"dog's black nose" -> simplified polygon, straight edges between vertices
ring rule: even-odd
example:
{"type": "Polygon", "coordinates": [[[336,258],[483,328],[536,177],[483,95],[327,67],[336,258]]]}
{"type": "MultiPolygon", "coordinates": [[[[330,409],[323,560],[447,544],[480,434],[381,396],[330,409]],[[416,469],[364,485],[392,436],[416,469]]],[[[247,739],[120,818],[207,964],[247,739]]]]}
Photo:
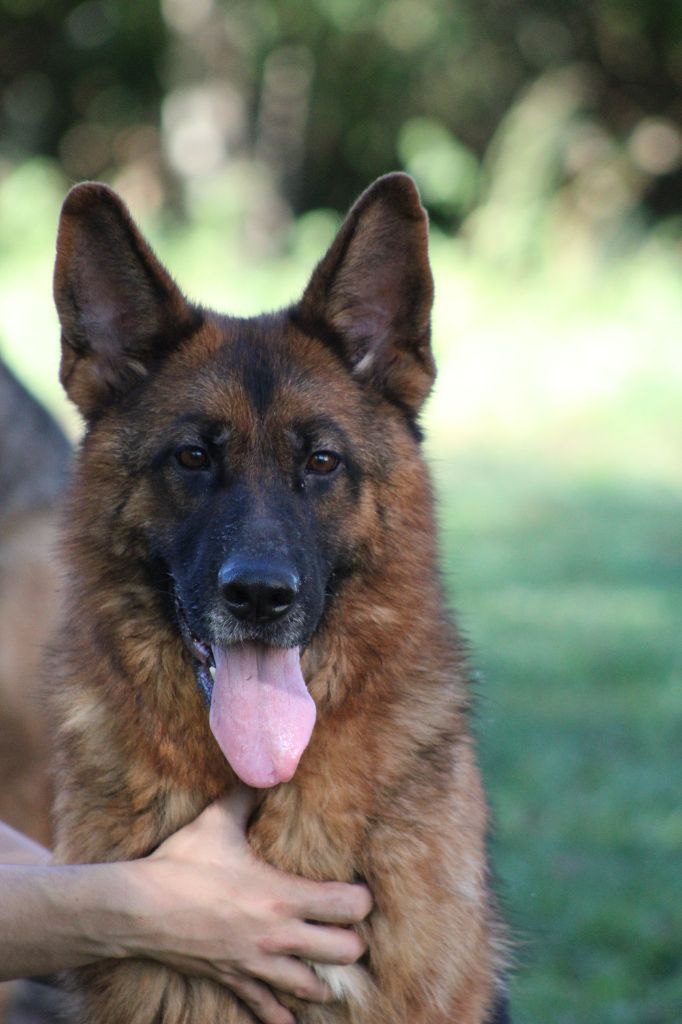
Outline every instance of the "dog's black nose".
{"type": "Polygon", "coordinates": [[[219,585],[224,599],[231,613],[239,620],[263,624],[273,621],[286,613],[295,601],[300,587],[300,579],[294,571],[284,566],[274,566],[270,563],[265,562],[229,559],[219,570],[219,585]]]}

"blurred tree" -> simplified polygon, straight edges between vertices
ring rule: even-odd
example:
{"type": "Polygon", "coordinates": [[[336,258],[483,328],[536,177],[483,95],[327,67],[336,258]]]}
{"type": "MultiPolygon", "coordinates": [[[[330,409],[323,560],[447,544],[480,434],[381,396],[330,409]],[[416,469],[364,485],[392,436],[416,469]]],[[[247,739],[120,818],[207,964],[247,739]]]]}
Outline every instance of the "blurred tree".
{"type": "Polygon", "coordinates": [[[142,125],[153,127],[157,122],[163,88],[159,75],[158,58],[166,44],[166,28],[156,3],[98,0],[75,3],[65,0],[2,0],[0,7],[0,156],[15,162],[29,154],[40,153],[59,157],[68,176],[75,178],[100,175],[125,162],[136,142],[132,130],[142,125]]]}
{"type": "Polygon", "coordinates": [[[522,91],[544,75],[569,66],[588,84],[590,114],[603,132],[623,148],[634,174],[642,179],[637,195],[654,216],[679,212],[682,177],[682,0],[160,0],[83,0],[0,0],[0,158],[14,162],[33,152],[59,157],[69,177],[106,176],[139,160],[167,187],[169,170],[182,184],[233,160],[255,160],[269,169],[275,186],[296,212],[323,206],[342,208],[375,176],[401,164],[417,173],[435,217],[448,222],[463,217],[477,198],[477,167],[501,121],[522,91]]]}

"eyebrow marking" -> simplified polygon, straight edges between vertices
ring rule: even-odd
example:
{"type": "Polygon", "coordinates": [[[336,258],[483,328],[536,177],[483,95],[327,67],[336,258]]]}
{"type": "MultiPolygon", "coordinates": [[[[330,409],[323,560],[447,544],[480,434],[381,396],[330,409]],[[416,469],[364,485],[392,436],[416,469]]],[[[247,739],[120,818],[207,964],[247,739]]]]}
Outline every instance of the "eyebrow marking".
{"type": "Polygon", "coordinates": [[[174,419],[169,428],[170,432],[186,425],[192,426],[207,440],[216,444],[225,443],[232,434],[233,427],[224,421],[219,421],[208,418],[203,411],[190,411],[174,419]]]}
{"type": "Polygon", "coordinates": [[[217,445],[223,444],[227,442],[231,436],[233,432],[232,428],[228,424],[224,424],[213,432],[207,432],[206,435],[211,442],[217,445]]]}

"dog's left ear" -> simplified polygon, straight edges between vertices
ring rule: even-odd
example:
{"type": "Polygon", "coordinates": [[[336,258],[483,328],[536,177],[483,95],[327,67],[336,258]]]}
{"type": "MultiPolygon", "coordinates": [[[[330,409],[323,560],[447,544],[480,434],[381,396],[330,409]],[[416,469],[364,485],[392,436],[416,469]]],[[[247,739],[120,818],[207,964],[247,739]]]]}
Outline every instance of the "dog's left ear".
{"type": "Polygon", "coordinates": [[[295,315],[302,328],[325,338],[334,346],[357,378],[380,389],[382,393],[414,417],[429,393],[435,377],[435,367],[430,346],[430,317],[433,295],[433,282],[428,259],[428,222],[414,182],[407,174],[393,173],[377,180],[359,199],[349,213],[329,251],[316,268],[295,315]]]}
{"type": "Polygon", "coordinates": [[[161,358],[197,326],[198,311],[188,303],[139,232],[122,200],[107,186],[97,183],[84,183],[74,187],[65,200],[60,219],[54,280],[54,295],[62,329],[62,354],[60,377],[64,389],[87,419],[120,397],[146,375],[149,362],[161,358]]]}

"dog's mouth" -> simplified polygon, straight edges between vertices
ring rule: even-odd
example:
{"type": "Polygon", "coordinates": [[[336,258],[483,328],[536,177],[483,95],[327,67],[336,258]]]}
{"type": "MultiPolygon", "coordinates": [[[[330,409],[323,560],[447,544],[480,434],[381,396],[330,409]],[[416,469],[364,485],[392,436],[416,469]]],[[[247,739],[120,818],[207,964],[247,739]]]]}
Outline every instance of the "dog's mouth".
{"type": "Polygon", "coordinates": [[[300,664],[300,647],[279,648],[254,641],[244,641],[223,646],[209,643],[196,637],[176,596],[176,606],[182,636],[193,657],[197,681],[209,709],[210,728],[224,755],[237,775],[249,786],[267,788],[290,780],[311,737],[316,715],[315,704],[306,687],[300,664]]]}

